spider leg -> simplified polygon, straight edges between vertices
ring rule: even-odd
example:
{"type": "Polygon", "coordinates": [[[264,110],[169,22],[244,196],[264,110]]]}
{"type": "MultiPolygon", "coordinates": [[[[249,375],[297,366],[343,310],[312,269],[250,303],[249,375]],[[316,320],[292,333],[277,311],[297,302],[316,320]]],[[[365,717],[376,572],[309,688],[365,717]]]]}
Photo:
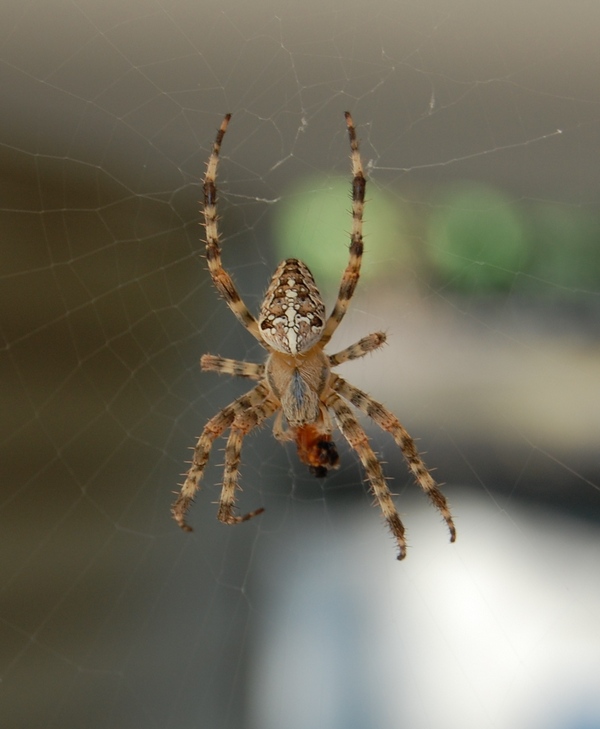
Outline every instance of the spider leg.
{"type": "Polygon", "coordinates": [[[361,160],[356,132],[352,118],[349,112],[345,112],[346,121],[350,143],[353,178],[352,183],[352,229],[349,250],[350,258],[342,278],[338,295],[334,308],[325,325],[320,341],[324,345],[328,342],[344,316],[354,293],[359,277],[363,250],[363,237],[362,233],[364,205],[366,182],[361,160]]]}
{"type": "Polygon", "coordinates": [[[230,276],[222,266],[218,226],[216,177],[221,146],[231,115],[227,114],[224,118],[218,131],[207,166],[203,184],[205,229],[206,235],[206,254],[209,271],[215,286],[233,313],[247,330],[257,339],[262,342],[257,322],[242,300],[230,276]]]}
{"type": "Polygon", "coordinates": [[[344,380],[337,375],[330,385],[338,393],[369,417],[384,430],[390,433],[401,450],[415,479],[445,520],[450,533],[450,541],[454,542],[456,538],[456,530],[450,510],[446,499],[420,456],[413,439],[395,416],[381,404],[374,400],[367,394],[344,380]]]}
{"type": "Polygon", "coordinates": [[[186,514],[190,507],[197,491],[214,442],[234,421],[237,414],[245,411],[257,405],[265,399],[268,391],[267,386],[261,383],[244,395],[232,402],[207,422],[195,446],[192,462],[178,496],[171,509],[172,515],[182,529],[186,531],[192,531],[191,527],[185,521],[186,514]]]}
{"type": "Polygon", "coordinates": [[[224,476],[217,517],[222,523],[231,524],[244,522],[262,513],[265,508],[260,508],[240,516],[233,513],[235,506],[235,495],[238,485],[239,466],[241,455],[241,448],[244,437],[252,430],[273,414],[279,408],[279,403],[271,399],[266,399],[236,416],[232,425],[225,451],[225,463],[224,476]]]}
{"type": "Polygon", "coordinates": [[[406,555],[405,529],[395,507],[379,462],[369,443],[366,434],[354,416],[350,408],[337,393],[331,391],[327,398],[326,403],[333,411],[340,430],[349,444],[357,453],[362,463],[374,494],[391,531],[398,545],[398,559],[402,560],[406,555]]]}
{"type": "Polygon", "coordinates": [[[362,357],[383,345],[387,338],[384,332],[375,332],[363,338],[354,344],[335,354],[329,356],[329,361],[331,368],[344,362],[362,357]]]}
{"type": "Polygon", "coordinates": [[[249,379],[258,380],[262,379],[264,375],[264,365],[220,357],[215,355],[206,354],[201,357],[200,363],[203,371],[215,371],[220,373],[249,378],[249,379]]]}

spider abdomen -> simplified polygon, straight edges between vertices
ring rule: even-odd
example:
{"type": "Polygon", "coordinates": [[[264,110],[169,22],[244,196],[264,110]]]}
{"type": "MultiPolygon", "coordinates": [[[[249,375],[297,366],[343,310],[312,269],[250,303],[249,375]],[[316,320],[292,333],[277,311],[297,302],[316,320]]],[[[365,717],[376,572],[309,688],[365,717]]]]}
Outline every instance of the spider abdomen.
{"type": "Polygon", "coordinates": [[[308,351],[319,338],[325,326],[325,307],[311,272],[303,262],[297,259],[292,258],[284,260],[277,268],[272,278],[258,317],[259,330],[264,340],[277,351],[295,355],[308,351]]]}

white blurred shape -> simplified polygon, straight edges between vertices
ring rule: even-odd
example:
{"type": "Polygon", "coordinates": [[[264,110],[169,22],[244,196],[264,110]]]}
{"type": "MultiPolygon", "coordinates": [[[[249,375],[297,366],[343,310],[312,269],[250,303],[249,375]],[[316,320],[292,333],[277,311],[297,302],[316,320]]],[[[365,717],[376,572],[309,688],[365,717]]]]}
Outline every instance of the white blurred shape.
{"type": "Polygon", "coordinates": [[[451,497],[460,535],[455,545],[447,544],[443,526],[432,509],[420,509],[406,518],[411,547],[406,561],[397,563],[392,544],[375,525],[370,511],[357,510],[355,519],[341,519],[319,534],[308,516],[296,520],[296,532],[278,535],[288,544],[265,576],[269,609],[264,611],[256,665],[252,669],[254,726],[263,729],[352,729],[408,727],[412,729],[586,729],[600,726],[600,587],[598,577],[600,546],[598,530],[584,523],[513,503],[507,513],[486,497],[451,497]]]}

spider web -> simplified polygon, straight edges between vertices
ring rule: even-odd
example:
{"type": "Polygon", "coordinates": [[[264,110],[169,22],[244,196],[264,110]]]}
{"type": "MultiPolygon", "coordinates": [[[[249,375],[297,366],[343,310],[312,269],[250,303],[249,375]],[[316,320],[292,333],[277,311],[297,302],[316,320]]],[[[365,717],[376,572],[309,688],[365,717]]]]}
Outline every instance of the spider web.
{"type": "Polygon", "coordinates": [[[288,3],[33,1],[2,4],[0,62],[4,107],[1,124],[3,465],[0,511],[3,528],[0,688],[6,727],[304,727],[485,727],[598,727],[600,505],[598,376],[600,99],[597,86],[599,9],[591,3],[486,3],[461,1],[288,3]],[[342,467],[325,481],[310,478],[292,451],[274,442],[267,427],[247,438],[243,449],[241,508],[267,507],[263,516],[233,529],[215,521],[223,443],[216,448],[190,519],[196,531],[183,535],[168,514],[190,448],[207,418],[247,389],[249,383],[198,371],[202,352],[259,362],[263,352],[216,298],[200,254],[199,181],[222,113],[233,112],[219,173],[224,262],[254,312],[278,259],[298,255],[312,268],[331,308],[347,253],[349,165],[343,114],[352,110],[369,176],[364,276],[331,350],[338,350],[372,331],[387,330],[390,345],[372,356],[341,366],[343,376],[388,404],[412,433],[444,486],[456,519],[459,541],[450,547],[442,522],[413,484],[391,439],[365,423],[384,465],[409,535],[409,557],[399,564],[356,461],[339,439],[342,467]]]}

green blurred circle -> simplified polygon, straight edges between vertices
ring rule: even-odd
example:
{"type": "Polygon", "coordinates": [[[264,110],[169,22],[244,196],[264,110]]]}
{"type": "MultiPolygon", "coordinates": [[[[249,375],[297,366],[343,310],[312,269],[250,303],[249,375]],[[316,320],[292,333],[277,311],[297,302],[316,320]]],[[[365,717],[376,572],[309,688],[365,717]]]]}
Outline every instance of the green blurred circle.
{"type": "MultiPolygon", "coordinates": [[[[348,249],[352,223],[349,179],[335,178],[324,181],[322,176],[305,178],[287,189],[283,201],[278,205],[274,222],[275,248],[280,258],[293,257],[300,258],[311,270],[317,280],[327,284],[338,281],[348,261],[348,249]]],[[[405,220],[399,206],[380,190],[374,191],[372,199],[367,186],[364,220],[365,254],[361,276],[366,280],[379,276],[404,263],[411,253],[406,243],[405,220]]]]}
{"type": "Polygon", "coordinates": [[[516,274],[521,273],[528,256],[529,247],[525,227],[513,201],[495,189],[480,184],[464,183],[444,194],[437,204],[429,222],[427,239],[430,258],[442,276],[457,288],[472,290],[495,290],[512,286],[516,274]]]}

